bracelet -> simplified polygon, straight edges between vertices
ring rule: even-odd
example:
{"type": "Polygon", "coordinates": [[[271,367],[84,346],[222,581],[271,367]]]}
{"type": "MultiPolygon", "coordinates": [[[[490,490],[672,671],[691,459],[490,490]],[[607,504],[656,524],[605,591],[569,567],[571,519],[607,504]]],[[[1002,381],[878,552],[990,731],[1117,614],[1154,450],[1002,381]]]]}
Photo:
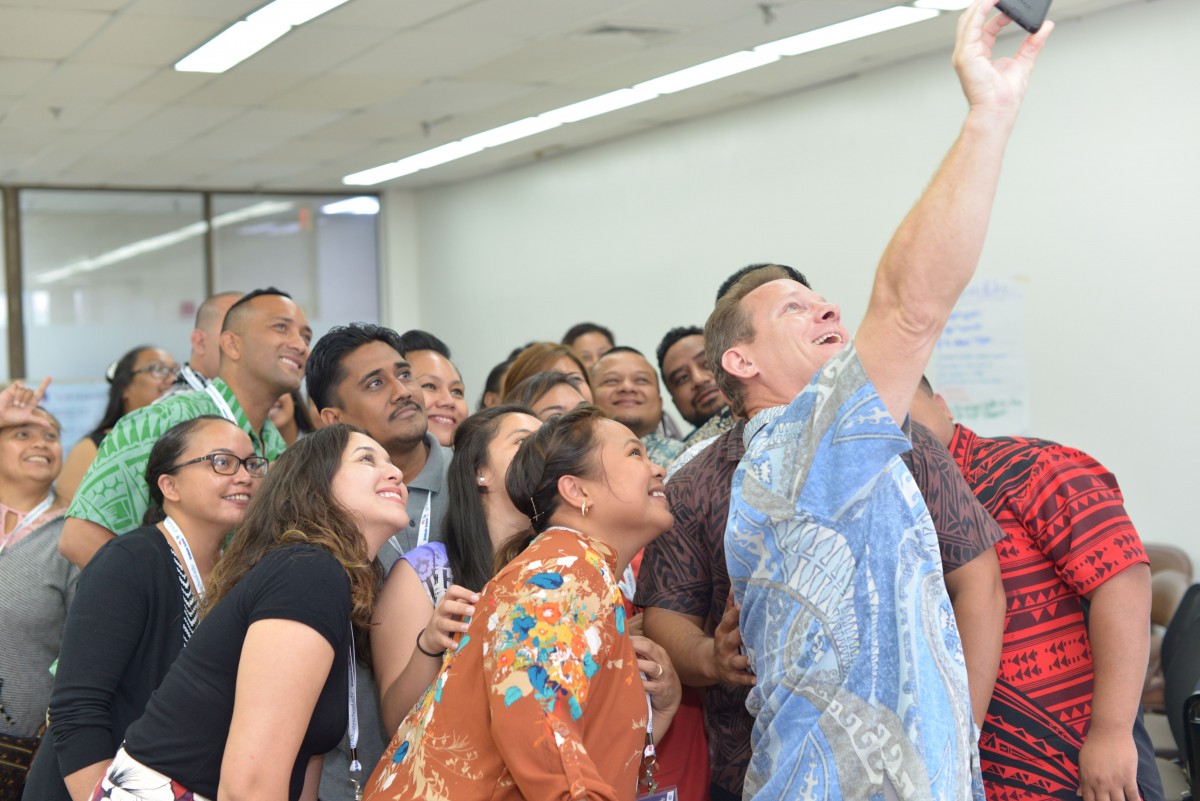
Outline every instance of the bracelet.
{"type": "Polygon", "coordinates": [[[415,643],[417,650],[426,656],[432,658],[441,658],[444,654],[444,652],[431,652],[424,649],[421,643],[420,638],[424,630],[425,629],[420,629],[417,634],[415,643]]]}

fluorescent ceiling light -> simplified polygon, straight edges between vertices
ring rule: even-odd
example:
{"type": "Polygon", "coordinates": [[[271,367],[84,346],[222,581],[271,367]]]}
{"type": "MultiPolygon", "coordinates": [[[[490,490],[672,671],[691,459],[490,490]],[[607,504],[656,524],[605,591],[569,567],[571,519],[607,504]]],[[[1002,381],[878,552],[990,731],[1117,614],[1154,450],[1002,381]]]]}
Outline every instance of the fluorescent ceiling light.
{"type": "Polygon", "coordinates": [[[912,5],[917,8],[926,9],[933,9],[941,11],[953,11],[962,10],[970,6],[972,0],[917,0],[912,5]]]}
{"type": "Polygon", "coordinates": [[[348,1],[344,0],[275,0],[229,27],[175,64],[176,71],[191,72],[222,73],[268,46],[294,28],[348,1]]]}
{"type": "Polygon", "coordinates": [[[561,124],[575,122],[641,103],[656,98],[656,94],[631,88],[625,88],[553,110],[539,115],[542,119],[555,121],[561,124]]]}
{"type": "Polygon", "coordinates": [[[371,196],[357,196],[325,204],[320,209],[321,213],[327,215],[340,215],[344,214],[357,215],[377,215],[381,207],[378,198],[371,196]]]}
{"type": "Polygon", "coordinates": [[[533,135],[560,126],[561,122],[543,117],[530,117],[467,137],[461,141],[465,144],[482,148],[490,148],[533,135]]]}
{"type": "Polygon", "coordinates": [[[932,9],[919,9],[906,6],[897,6],[759,46],[753,49],[758,53],[768,53],[780,56],[792,56],[814,51],[919,22],[938,16],[939,11],[932,9]]]}
{"type": "MultiPolygon", "coordinates": [[[[663,76],[524,119],[384,165],[354,173],[343,178],[343,183],[350,185],[374,185],[557,127],[621,109],[772,63],[782,57],[805,53],[916,23],[939,16],[940,9],[957,9],[970,3],[959,0],[917,0],[916,5],[922,7],[898,6],[759,46],[749,51],[741,51],[663,76]]],[[[329,3],[333,0],[306,0],[329,3]]]]}
{"type": "Polygon", "coordinates": [[[779,59],[779,55],[746,51],[741,51],[648,81],[635,85],[632,89],[650,92],[656,95],[670,94],[766,65],[779,59]]]}
{"type": "Polygon", "coordinates": [[[349,175],[343,178],[343,183],[351,185],[371,185],[433,167],[481,151],[483,146],[466,144],[462,141],[455,141],[394,162],[349,175]]]}

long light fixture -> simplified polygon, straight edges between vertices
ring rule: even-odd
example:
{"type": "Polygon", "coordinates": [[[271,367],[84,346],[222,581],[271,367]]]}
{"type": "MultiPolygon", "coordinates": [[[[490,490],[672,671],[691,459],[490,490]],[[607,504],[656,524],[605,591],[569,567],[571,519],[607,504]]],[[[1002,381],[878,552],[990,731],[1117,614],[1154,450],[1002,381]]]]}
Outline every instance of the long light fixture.
{"type": "Polygon", "coordinates": [[[275,0],[226,29],[175,64],[175,70],[185,72],[222,73],[263,49],[293,29],[343,4],[349,0],[275,0]]]}
{"type": "Polygon", "coordinates": [[[911,5],[897,6],[734,53],[647,81],[514,122],[389,163],[347,175],[342,180],[345,185],[371,186],[410,174],[557,127],[614,111],[770,64],[782,58],[811,52],[920,22],[936,17],[942,12],[965,7],[971,0],[917,0],[911,5]]]}

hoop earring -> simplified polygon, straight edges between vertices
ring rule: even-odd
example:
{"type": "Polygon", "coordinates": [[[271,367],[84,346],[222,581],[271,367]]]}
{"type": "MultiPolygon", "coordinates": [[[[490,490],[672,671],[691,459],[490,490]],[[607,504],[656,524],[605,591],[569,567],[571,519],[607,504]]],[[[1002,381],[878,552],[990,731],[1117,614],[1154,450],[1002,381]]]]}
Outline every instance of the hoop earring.
{"type": "Polygon", "coordinates": [[[583,517],[586,517],[587,511],[587,502],[588,501],[584,500],[581,509],[581,513],[583,517]]]}

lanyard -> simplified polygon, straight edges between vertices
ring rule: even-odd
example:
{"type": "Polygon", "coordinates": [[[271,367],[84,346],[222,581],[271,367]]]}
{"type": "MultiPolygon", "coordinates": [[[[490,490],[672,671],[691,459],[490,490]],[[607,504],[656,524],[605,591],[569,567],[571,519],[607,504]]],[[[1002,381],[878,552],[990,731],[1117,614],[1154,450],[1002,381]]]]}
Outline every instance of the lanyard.
{"type": "Polygon", "coordinates": [[[206,380],[195,372],[189,365],[185,364],[180,370],[179,375],[188,385],[193,391],[206,391],[207,384],[206,380]]]}
{"type": "Polygon", "coordinates": [[[181,530],[175,521],[168,515],[163,522],[165,527],[179,549],[193,584],[197,598],[202,600],[205,591],[205,587],[191,549],[181,530]]]}
{"type": "Polygon", "coordinates": [[[231,408],[225,399],[214,385],[210,384],[203,389],[214,402],[223,418],[237,425],[239,425],[231,408]]]}
{"type": "Polygon", "coordinates": [[[37,521],[52,506],[55,496],[52,490],[49,495],[22,518],[8,535],[4,537],[0,544],[0,553],[2,553],[6,546],[17,537],[17,535],[37,521]]]}
{"type": "Polygon", "coordinates": [[[418,545],[424,545],[429,541],[430,529],[431,505],[432,491],[427,492],[426,500],[420,521],[418,532],[418,545]]]}
{"type": "Polygon", "coordinates": [[[358,759],[357,748],[359,737],[359,725],[356,698],[357,691],[355,650],[352,624],[351,628],[348,673],[348,738],[351,760],[349,767],[349,780],[354,792],[354,801],[362,801],[362,788],[361,784],[362,766],[358,759]]]}

